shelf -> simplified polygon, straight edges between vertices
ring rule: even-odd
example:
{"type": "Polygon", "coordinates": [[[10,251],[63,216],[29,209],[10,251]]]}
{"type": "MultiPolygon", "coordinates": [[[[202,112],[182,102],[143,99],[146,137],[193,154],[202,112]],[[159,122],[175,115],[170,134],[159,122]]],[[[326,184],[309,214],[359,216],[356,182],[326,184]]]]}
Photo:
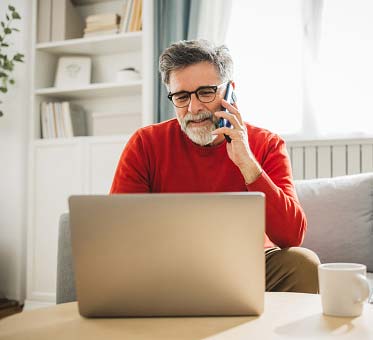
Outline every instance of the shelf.
{"type": "Polygon", "coordinates": [[[83,142],[92,143],[90,144],[98,143],[102,144],[109,143],[115,143],[120,142],[118,143],[128,141],[132,135],[124,134],[122,135],[100,136],[79,136],[67,138],[58,138],[36,139],[34,141],[34,146],[41,146],[45,147],[52,146],[60,146],[72,144],[77,143],[79,144],[83,142]]]}
{"type": "Polygon", "coordinates": [[[82,87],[64,89],[56,88],[49,88],[39,89],[35,91],[36,95],[50,96],[50,97],[63,99],[67,100],[71,99],[80,98],[104,97],[129,95],[140,94],[141,92],[142,80],[137,81],[129,83],[112,83],[92,84],[88,86],[82,87]]]}
{"type": "Polygon", "coordinates": [[[100,3],[109,2],[114,1],[112,0],[73,0],[74,5],[78,6],[83,5],[88,5],[100,3]]]}
{"type": "Polygon", "coordinates": [[[131,32],[105,36],[100,36],[67,40],[54,42],[41,43],[36,45],[37,51],[48,52],[46,53],[61,55],[101,55],[122,53],[141,50],[142,31],[137,32],[131,32]]]}

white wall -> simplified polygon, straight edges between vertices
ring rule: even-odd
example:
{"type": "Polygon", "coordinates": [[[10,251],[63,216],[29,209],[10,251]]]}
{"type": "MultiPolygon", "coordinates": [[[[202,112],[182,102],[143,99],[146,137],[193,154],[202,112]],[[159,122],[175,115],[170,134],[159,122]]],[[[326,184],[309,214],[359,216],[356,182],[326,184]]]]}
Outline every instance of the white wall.
{"type": "Polygon", "coordinates": [[[4,116],[0,118],[0,290],[6,297],[22,301],[25,297],[25,284],[26,228],[27,166],[28,121],[30,112],[29,103],[29,81],[31,33],[31,2],[27,0],[0,0],[0,19],[4,21],[6,9],[10,3],[16,8],[22,19],[15,21],[14,27],[19,28],[21,32],[14,32],[8,40],[13,42],[12,50],[25,54],[25,63],[16,63],[14,77],[16,84],[10,88],[6,95],[0,94],[2,102],[1,106],[4,116]]]}

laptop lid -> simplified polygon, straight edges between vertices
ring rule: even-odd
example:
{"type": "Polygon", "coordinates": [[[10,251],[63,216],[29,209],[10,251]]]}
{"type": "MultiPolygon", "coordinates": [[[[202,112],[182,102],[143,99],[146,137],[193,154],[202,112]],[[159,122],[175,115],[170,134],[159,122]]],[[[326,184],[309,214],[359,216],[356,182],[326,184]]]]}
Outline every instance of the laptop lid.
{"type": "Polygon", "coordinates": [[[71,196],[69,200],[73,259],[78,304],[81,315],[88,317],[152,316],[257,315],[263,312],[265,284],[264,236],[265,214],[265,201],[263,193],[221,193],[189,194],[131,194],[71,196]]]}

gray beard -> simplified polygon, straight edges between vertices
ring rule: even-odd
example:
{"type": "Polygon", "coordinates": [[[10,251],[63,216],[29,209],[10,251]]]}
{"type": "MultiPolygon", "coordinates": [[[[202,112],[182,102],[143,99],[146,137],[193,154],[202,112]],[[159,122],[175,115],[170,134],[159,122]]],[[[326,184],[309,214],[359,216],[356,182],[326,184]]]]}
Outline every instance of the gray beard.
{"type": "Polygon", "coordinates": [[[189,111],[183,118],[179,118],[179,116],[177,116],[178,121],[182,130],[188,137],[191,140],[196,144],[204,146],[211,144],[217,137],[217,135],[212,135],[211,132],[215,130],[218,126],[218,122],[219,118],[215,116],[210,112],[202,112],[198,114],[191,114],[189,111]],[[191,121],[195,121],[203,119],[207,119],[206,118],[210,119],[211,124],[206,125],[201,127],[191,127],[188,123],[191,121]]]}

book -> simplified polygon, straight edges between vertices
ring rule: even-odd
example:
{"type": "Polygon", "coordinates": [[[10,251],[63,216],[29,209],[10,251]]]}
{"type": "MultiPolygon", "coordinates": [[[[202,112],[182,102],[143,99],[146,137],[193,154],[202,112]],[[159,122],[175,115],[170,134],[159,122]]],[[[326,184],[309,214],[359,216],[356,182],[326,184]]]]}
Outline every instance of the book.
{"type": "Polygon", "coordinates": [[[118,33],[118,29],[113,29],[111,30],[96,31],[90,32],[85,32],[83,37],[85,38],[98,36],[109,35],[117,34],[118,33]]]}
{"type": "Polygon", "coordinates": [[[57,135],[56,130],[56,125],[55,121],[54,112],[53,108],[52,103],[47,103],[47,116],[48,128],[47,126],[48,132],[48,138],[56,138],[57,135]]]}
{"type": "Polygon", "coordinates": [[[79,14],[76,9],[71,2],[71,0],[52,0],[52,30],[51,41],[60,41],[69,39],[78,38],[82,37],[83,33],[84,25],[84,21],[79,14]]]}
{"type": "Polygon", "coordinates": [[[142,28],[142,0],[139,0],[139,5],[136,18],[135,31],[140,31],[142,28]]]}
{"type": "Polygon", "coordinates": [[[118,29],[119,28],[117,24],[113,24],[115,25],[102,25],[88,26],[84,29],[84,33],[91,32],[101,31],[108,30],[118,29]]]}
{"type": "Polygon", "coordinates": [[[120,16],[116,13],[101,13],[103,14],[92,15],[88,16],[85,21],[86,21],[87,26],[89,24],[103,23],[108,24],[119,24],[120,18],[120,16]]]}
{"type": "Polygon", "coordinates": [[[48,42],[51,41],[51,24],[52,4],[52,0],[39,0],[38,2],[37,17],[37,39],[38,43],[48,42]]]}
{"type": "Polygon", "coordinates": [[[66,137],[83,136],[87,135],[87,131],[86,116],[85,110],[80,106],[76,104],[68,102],[62,102],[62,114],[66,128],[66,137]]]}
{"type": "Polygon", "coordinates": [[[124,0],[124,2],[122,6],[122,10],[120,24],[120,32],[123,33],[127,31],[128,29],[128,24],[130,16],[132,4],[133,0],[124,0]]]}
{"type": "Polygon", "coordinates": [[[40,105],[40,118],[41,134],[41,138],[46,139],[44,138],[49,138],[48,133],[48,128],[47,130],[48,125],[46,113],[47,113],[46,103],[44,102],[43,101],[40,105]]]}
{"type": "Polygon", "coordinates": [[[62,121],[58,106],[59,106],[59,103],[51,103],[52,108],[54,116],[55,123],[56,129],[56,137],[58,138],[63,137],[63,130],[62,121]]]}
{"type": "Polygon", "coordinates": [[[131,32],[135,31],[135,27],[137,11],[138,11],[139,3],[142,0],[133,0],[133,4],[130,19],[128,29],[129,32],[131,32]]]}

